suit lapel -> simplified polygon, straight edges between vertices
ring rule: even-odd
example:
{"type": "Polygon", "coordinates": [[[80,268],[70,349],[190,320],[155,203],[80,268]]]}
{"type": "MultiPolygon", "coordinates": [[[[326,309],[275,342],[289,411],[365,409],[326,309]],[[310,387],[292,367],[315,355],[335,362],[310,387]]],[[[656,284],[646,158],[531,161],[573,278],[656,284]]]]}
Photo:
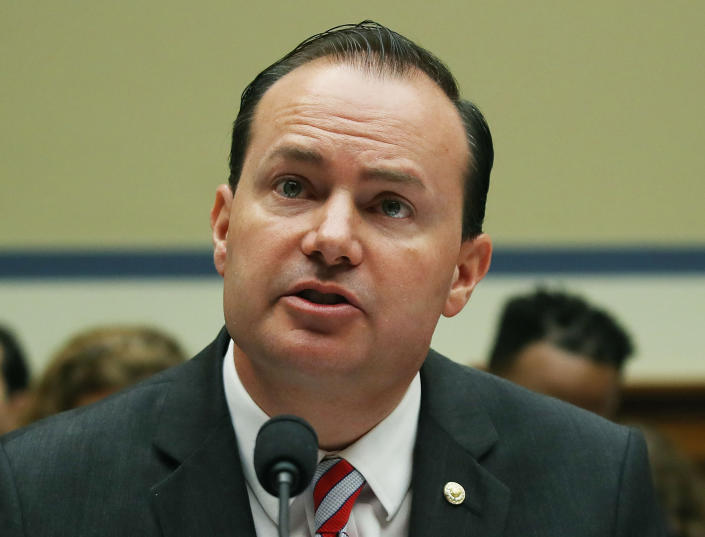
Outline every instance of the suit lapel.
{"type": "Polygon", "coordinates": [[[504,527],[509,506],[510,490],[480,464],[482,457],[491,450],[497,441],[497,434],[491,421],[474,399],[470,384],[466,380],[468,372],[438,355],[432,351],[422,369],[422,401],[414,460],[414,470],[412,486],[412,507],[409,537],[424,537],[430,535],[471,535],[475,537],[490,537],[500,535],[504,527]],[[466,499],[461,505],[454,505],[446,500],[443,491],[445,484],[450,481],[459,483],[465,489],[466,499]]]}
{"type": "Polygon", "coordinates": [[[152,489],[154,504],[165,537],[198,537],[206,535],[231,536],[254,536],[255,534],[244,478],[237,455],[237,447],[232,434],[232,425],[228,422],[224,422],[200,448],[165,479],[152,489]]]}
{"type": "MultiPolygon", "coordinates": [[[[222,360],[230,337],[224,329],[213,343],[183,367],[169,386],[154,443],[160,458],[169,469],[168,474],[151,489],[155,513],[165,537],[184,537],[210,535],[254,537],[255,533],[244,476],[222,386],[222,360]]],[[[422,401],[414,460],[410,537],[426,537],[430,535],[472,535],[476,537],[493,537],[501,534],[509,508],[510,490],[480,465],[483,456],[491,450],[498,439],[492,422],[475,399],[467,380],[468,372],[432,351],[422,369],[422,401]],[[444,498],[443,487],[449,481],[460,483],[466,491],[466,500],[460,505],[452,505],[444,498]]]]}
{"type": "Polygon", "coordinates": [[[235,536],[255,536],[246,485],[238,453],[238,447],[226,405],[222,381],[222,360],[230,337],[224,329],[214,342],[186,365],[169,387],[154,444],[161,457],[172,471],[151,489],[154,509],[165,537],[180,537],[210,535],[235,536]]]}

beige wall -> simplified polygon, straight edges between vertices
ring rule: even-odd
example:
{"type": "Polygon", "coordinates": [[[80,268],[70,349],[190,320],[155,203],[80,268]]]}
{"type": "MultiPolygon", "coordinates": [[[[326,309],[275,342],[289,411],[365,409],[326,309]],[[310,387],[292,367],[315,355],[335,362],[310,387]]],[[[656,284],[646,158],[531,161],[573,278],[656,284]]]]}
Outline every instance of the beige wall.
{"type": "Polygon", "coordinates": [[[307,35],[343,21],[375,18],[411,36],[446,60],[459,79],[465,95],[481,105],[494,131],[497,155],[486,225],[499,243],[705,242],[705,219],[699,205],[705,197],[705,107],[701,101],[705,82],[705,3],[696,1],[484,2],[437,1],[277,2],[193,1],[113,2],[47,0],[35,2],[5,1],[0,11],[0,118],[0,224],[0,247],[208,245],[207,215],[216,185],[225,179],[230,124],[236,112],[240,91],[256,72],[307,35]]]}
{"type": "MultiPolygon", "coordinates": [[[[129,247],[209,247],[207,218],[216,185],[226,179],[229,130],[244,86],[258,71],[308,35],[339,23],[374,18],[410,36],[442,57],[457,75],[465,96],[479,103],[493,128],[497,154],[486,227],[498,244],[705,244],[705,218],[700,207],[705,196],[705,31],[705,2],[676,0],[669,2],[596,0],[588,2],[424,1],[282,2],[188,1],[6,1],[0,11],[0,248],[129,247]]],[[[99,322],[146,320],[180,332],[192,351],[209,340],[221,321],[218,279],[201,282],[0,282],[0,320],[16,326],[31,348],[37,368],[70,331],[99,322]]],[[[705,378],[697,322],[705,317],[703,278],[567,281],[618,312],[640,337],[640,357],[632,369],[635,378],[687,377],[690,370],[705,378]]],[[[470,306],[457,320],[442,321],[433,344],[462,361],[476,362],[485,352],[498,306],[510,291],[528,289],[531,278],[509,281],[501,278],[482,285],[470,306]]]]}

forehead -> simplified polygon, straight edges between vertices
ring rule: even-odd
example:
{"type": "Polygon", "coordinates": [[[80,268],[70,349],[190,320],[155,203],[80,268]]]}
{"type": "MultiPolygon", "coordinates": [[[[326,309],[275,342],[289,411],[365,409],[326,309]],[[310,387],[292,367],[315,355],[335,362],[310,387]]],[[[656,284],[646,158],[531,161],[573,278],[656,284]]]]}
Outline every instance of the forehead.
{"type": "Polygon", "coordinates": [[[557,397],[593,411],[603,414],[609,413],[620,384],[620,374],[613,365],[594,362],[590,357],[577,354],[561,349],[547,342],[538,342],[528,346],[518,354],[506,377],[532,390],[557,397]]]}
{"type": "Polygon", "coordinates": [[[600,378],[612,378],[617,376],[617,369],[609,364],[595,362],[590,357],[568,351],[543,340],[529,345],[520,352],[516,359],[517,366],[525,370],[527,375],[531,374],[558,383],[577,379],[585,381],[600,378]]]}
{"type": "Polygon", "coordinates": [[[347,142],[364,141],[410,149],[418,156],[434,156],[444,160],[446,167],[454,166],[464,171],[469,158],[469,150],[462,121],[453,103],[435,83],[423,72],[414,68],[405,73],[392,73],[358,64],[336,61],[329,58],[319,58],[293,70],[275,83],[265,93],[257,106],[251,128],[251,144],[276,135],[287,129],[292,133],[315,136],[322,130],[339,137],[347,137],[347,142]]]}

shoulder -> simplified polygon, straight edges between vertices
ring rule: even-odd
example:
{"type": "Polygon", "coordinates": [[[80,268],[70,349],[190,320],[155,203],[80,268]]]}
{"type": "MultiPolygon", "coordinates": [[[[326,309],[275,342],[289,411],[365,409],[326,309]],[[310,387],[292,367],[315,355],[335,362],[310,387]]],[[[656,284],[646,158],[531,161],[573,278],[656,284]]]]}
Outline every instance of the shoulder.
{"type": "Polygon", "coordinates": [[[108,456],[112,450],[124,449],[126,438],[136,442],[142,433],[152,430],[159,417],[165,396],[176,372],[169,370],[123,391],[91,405],[71,410],[39,421],[2,437],[2,445],[8,458],[21,468],[25,460],[29,470],[33,467],[43,467],[42,461],[74,460],[80,452],[83,457],[108,456]]]}
{"type": "Polygon", "coordinates": [[[166,370],[94,404],[67,411],[44,419],[4,436],[0,441],[13,470],[24,476],[40,474],[44,469],[50,469],[52,475],[59,475],[63,464],[79,460],[84,463],[107,461],[111,464],[128,463],[127,454],[147,450],[155,431],[164,417],[167,398],[175,399],[175,392],[186,407],[190,404],[188,394],[198,397],[205,388],[197,388],[196,383],[206,384],[205,378],[213,375],[213,361],[202,353],[185,363],[166,370]]]}
{"type": "Polygon", "coordinates": [[[123,510],[129,519],[144,520],[146,513],[136,500],[144,493],[140,488],[145,476],[162,475],[162,465],[152,454],[151,441],[170,382],[168,374],[158,379],[151,379],[126,391],[89,406],[62,413],[45,419],[3,437],[0,442],[0,509],[0,527],[24,527],[26,531],[46,531],[59,533],[71,527],[78,528],[83,524],[80,513],[97,513],[96,505],[108,511],[123,510]]]}
{"type": "Polygon", "coordinates": [[[218,338],[193,358],[180,365],[168,369],[96,403],[55,415],[4,436],[1,440],[6,453],[20,455],[37,451],[39,457],[56,456],[63,448],[72,452],[82,444],[118,449],[112,440],[120,440],[121,446],[139,438],[139,433],[152,431],[163,415],[165,402],[169,397],[172,405],[177,402],[186,408],[195,405],[204,393],[212,393],[214,387],[222,383],[220,372],[224,345],[227,345],[227,334],[222,330],[218,338]],[[45,448],[50,445],[54,447],[50,451],[45,448]]]}
{"type": "MultiPolygon", "coordinates": [[[[510,453],[512,460],[521,462],[525,458],[553,465],[558,461],[573,465],[584,461],[587,467],[597,459],[619,464],[630,443],[634,441],[632,430],[604,419],[592,413],[553,398],[532,392],[497,376],[455,363],[439,354],[431,351],[422,370],[422,396],[429,411],[434,415],[439,416],[450,408],[464,407],[466,416],[481,414],[487,417],[498,440],[489,458],[496,459],[510,453]]],[[[463,425],[457,421],[453,423],[440,417],[447,425],[457,428],[463,425]]],[[[637,443],[644,443],[637,433],[637,443]]]]}
{"type": "Polygon", "coordinates": [[[615,430],[623,428],[594,414],[554,398],[533,392],[490,373],[457,363],[436,352],[431,350],[421,370],[421,378],[432,403],[438,405],[451,405],[460,400],[476,406],[501,422],[507,420],[513,426],[530,416],[537,415],[558,420],[573,420],[586,421],[600,427],[606,426],[615,430]]]}
{"type": "Polygon", "coordinates": [[[651,482],[645,443],[640,433],[553,398],[534,393],[493,375],[454,363],[431,351],[422,369],[422,419],[433,420],[458,444],[464,447],[482,467],[511,491],[512,500],[508,525],[518,534],[525,533],[527,528],[557,527],[590,517],[594,520],[596,531],[588,534],[643,535],[661,535],[661,524],[651,482]]]}
{"type": "Polygon", "coordinates": [[[4,436],[0,443],[0,528],[22,525],[35,529],[48,527],[52,534],[64,533],[56,528],[66,528],[69,534],[93,534],[68,529],[99,527],[104,517],[120,523],[107,534],[118,534],[118,528],[130,527],[120,535],[153,534],[143,529],[153,522],[146,497],[148,489],[171,474],[177,463],[172,455],[157,446],[161,434],[179,440],[199,442],[228,411],[222,401],[222,357],[211,346],[188,362],[160,373],[128,389],[89,406],[56,415],[4,436]]]}

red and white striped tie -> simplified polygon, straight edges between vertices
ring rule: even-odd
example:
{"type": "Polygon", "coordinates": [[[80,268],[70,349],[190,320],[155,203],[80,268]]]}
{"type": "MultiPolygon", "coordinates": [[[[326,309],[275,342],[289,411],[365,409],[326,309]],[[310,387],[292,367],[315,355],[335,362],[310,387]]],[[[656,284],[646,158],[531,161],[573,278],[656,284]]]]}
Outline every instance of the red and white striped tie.
{"type": "Polygon", "coordinates": [[[337,537],[346,527],[353,506],[365,483],[363,476],[351,465],[343,459],[339,458],[324,459],[318,466],[314,478],[314,500],[316,535],[323,537],[337,537]]]}

